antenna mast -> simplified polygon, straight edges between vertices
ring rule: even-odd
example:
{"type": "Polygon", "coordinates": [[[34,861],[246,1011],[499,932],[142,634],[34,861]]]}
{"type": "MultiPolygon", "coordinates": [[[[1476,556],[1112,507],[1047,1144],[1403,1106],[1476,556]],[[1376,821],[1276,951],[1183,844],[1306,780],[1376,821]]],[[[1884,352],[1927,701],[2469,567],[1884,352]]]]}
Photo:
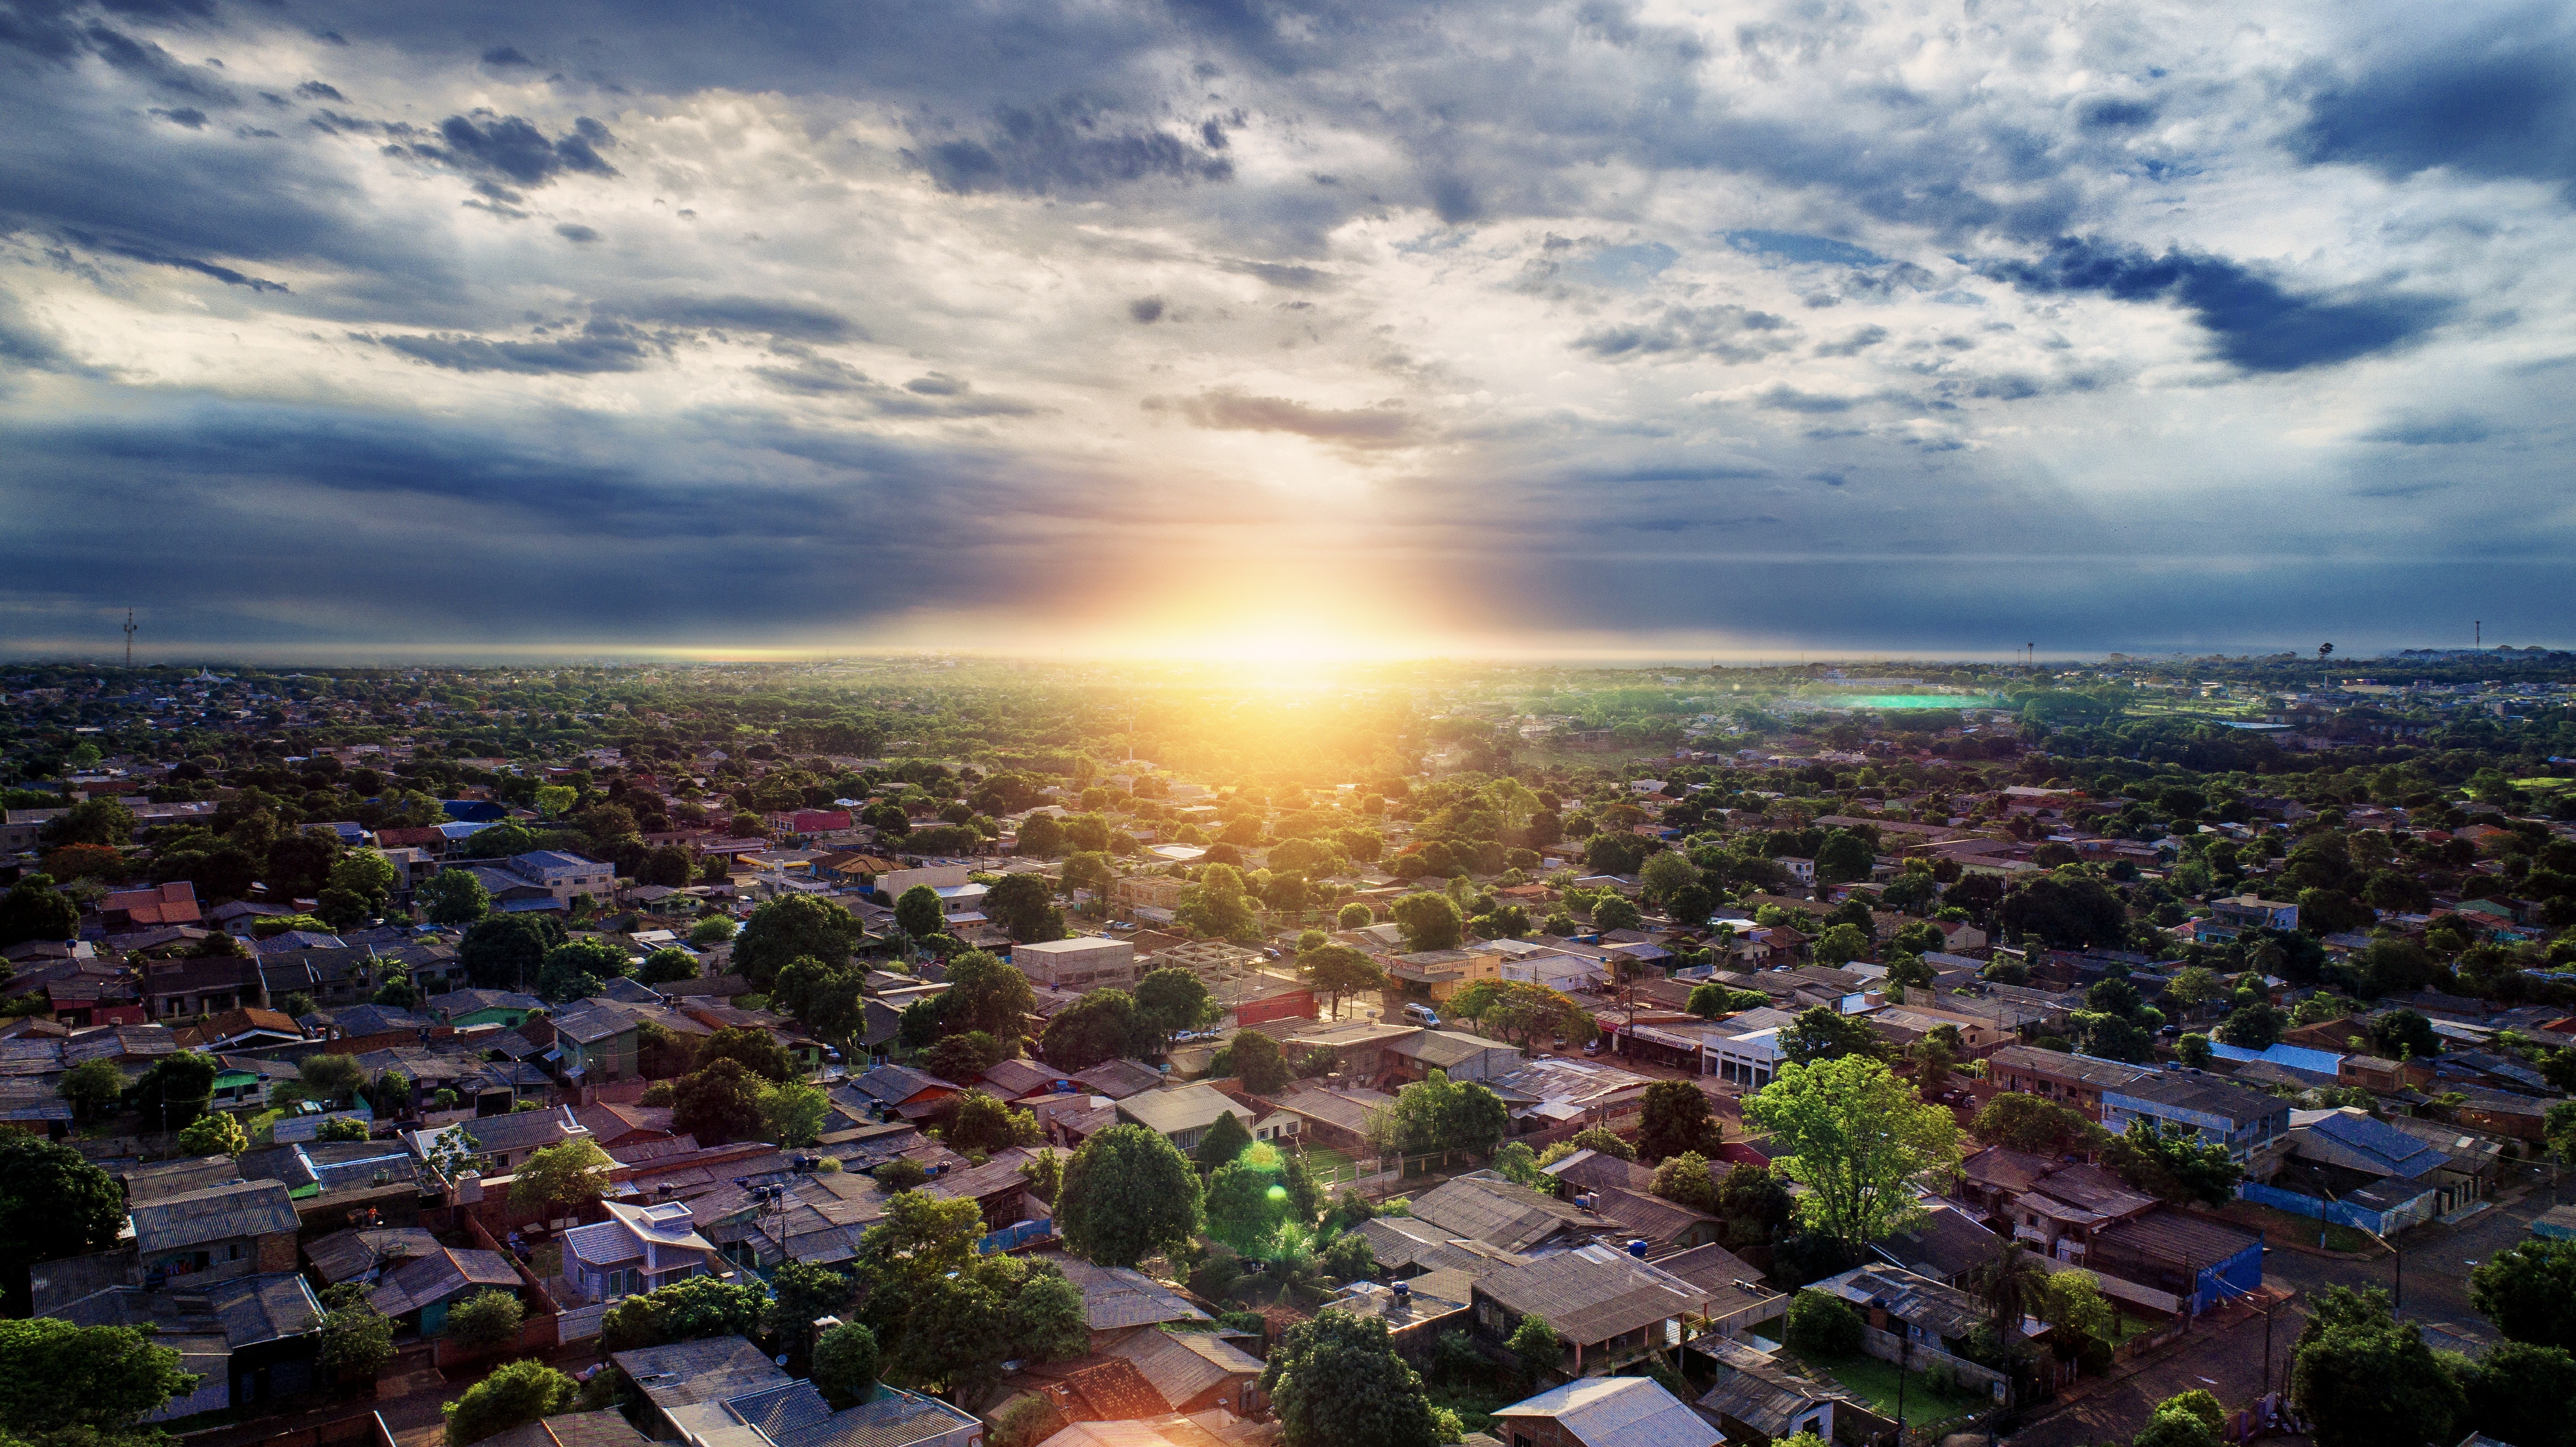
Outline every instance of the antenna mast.
{"type": "Polygon", "coordinates": [[[130,669],[133,665],[133,636],[138,628],[134,620],[133,611],[129,606],[128,616],[123,626],[126,641],[125,648],[125,666],[130,669]]]}

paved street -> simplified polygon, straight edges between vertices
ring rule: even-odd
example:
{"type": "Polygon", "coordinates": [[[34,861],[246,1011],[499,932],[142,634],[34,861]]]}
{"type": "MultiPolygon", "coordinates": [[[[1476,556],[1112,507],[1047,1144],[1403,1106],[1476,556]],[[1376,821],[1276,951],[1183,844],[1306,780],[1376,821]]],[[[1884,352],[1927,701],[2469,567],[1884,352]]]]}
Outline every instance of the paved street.
{"type": "MultiPolygon", "coordinates": [[[[2210,1391],[2232,1410],[2264,1392],[2266,1325],[2261,1313],[2238,1308],[2220,1318],[2206,1317],[2178,1342],[2145,1359],[2131,1375],[2090,1383],[2074,1401],[2032,1421],[2008,1439],[2012,1447],[2068,1447],[2128,1440],[2145,1424],[2156,1403],[2193,1388],[2210,1391]]],[[[2305,1322],[2295,1300],[2274,1309],[2270,1340],[2272,1383],[2276,1388],[2287,1382],[2289,1349],[2305,1322]]]]}
{"type": "MultiPolygon", "coordinates": [[[[2507,1177],[2486,1209],[2454,1225],[2430,1224],[2394,1238],[2403,1256],[2403,1291],[2398,1314],[2425,1327],[2428,1339],[2437,1347],[2474,1351],[2494,1342],[2496,1334],[2470,1304],[2468,1278],[2474,1265],[2528,1237],[2530,1223],[2551,1204],[2547,1172],[2520,1166],[2507,1177]]],[[[2397,1266],[2385,1254],[2365,1263],[2319,1257],[2275,1246],[2265,1257],[2266,1282],[2291,1286],[2305,1294],[2333,1285],[2394,1287],[2397,1266]]]]}

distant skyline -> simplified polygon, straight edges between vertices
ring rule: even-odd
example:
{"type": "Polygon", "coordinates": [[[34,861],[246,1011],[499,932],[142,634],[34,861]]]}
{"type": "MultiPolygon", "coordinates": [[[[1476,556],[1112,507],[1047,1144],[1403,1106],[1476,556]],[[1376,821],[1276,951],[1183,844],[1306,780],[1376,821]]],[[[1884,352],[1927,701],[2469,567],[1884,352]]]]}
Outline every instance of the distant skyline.
{"type": "Polygon", "coordinates": [[[2574,644],[2576,331],[2576,13],[2551,5],[1626,3],[1367,5],[1232,0],[707,6],[19,1],[0,27],[0,655],[118,657],[130,605],[141,658],[294,660],[843,653],[910,647],[1062,657],[1781,659],[2271,651],[2367,656],[2407,647],[2574,644]]]}

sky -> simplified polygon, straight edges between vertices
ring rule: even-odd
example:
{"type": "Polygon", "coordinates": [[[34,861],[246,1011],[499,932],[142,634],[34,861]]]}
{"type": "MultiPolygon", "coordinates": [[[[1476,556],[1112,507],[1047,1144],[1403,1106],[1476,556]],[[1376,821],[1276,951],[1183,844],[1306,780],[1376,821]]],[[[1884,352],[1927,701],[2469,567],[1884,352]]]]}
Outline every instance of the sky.
{"type": "Polygon", "coordinates": [[[925,647],[1060,654],[1743,657],[2241,649],[2571,642],[2576,362],[2576,11],[2556,5],[2045,3],[1264,3],[1260,0],[337,5],[313,0],[0,0],[0,653],[112,653],[131,607],[143,656],[759,652],[925,647]]]}

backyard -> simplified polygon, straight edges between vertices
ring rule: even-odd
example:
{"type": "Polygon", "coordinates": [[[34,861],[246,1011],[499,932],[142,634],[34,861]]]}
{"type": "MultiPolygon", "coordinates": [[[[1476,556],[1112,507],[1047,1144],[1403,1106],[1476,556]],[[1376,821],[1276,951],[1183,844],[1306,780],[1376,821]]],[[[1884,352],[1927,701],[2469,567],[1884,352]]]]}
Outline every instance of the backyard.
{"type": "Polygon", "coordinates": [[[1831,1377],[1879,1414],[1917,1429],[1937,1429],[1989,1405],[1987,1395],[1964,1386],[1937,1393],[1920,1367],[1906,1370],[1902,1383],[1903,1413],[1898,1412],[1900,1385],[1897,1364],[1864,1354],[1841,1357],[1826,1357],[1788,1349],[1781,1356],[1799,1361],[1817,1374],[1831,1377]]]}

